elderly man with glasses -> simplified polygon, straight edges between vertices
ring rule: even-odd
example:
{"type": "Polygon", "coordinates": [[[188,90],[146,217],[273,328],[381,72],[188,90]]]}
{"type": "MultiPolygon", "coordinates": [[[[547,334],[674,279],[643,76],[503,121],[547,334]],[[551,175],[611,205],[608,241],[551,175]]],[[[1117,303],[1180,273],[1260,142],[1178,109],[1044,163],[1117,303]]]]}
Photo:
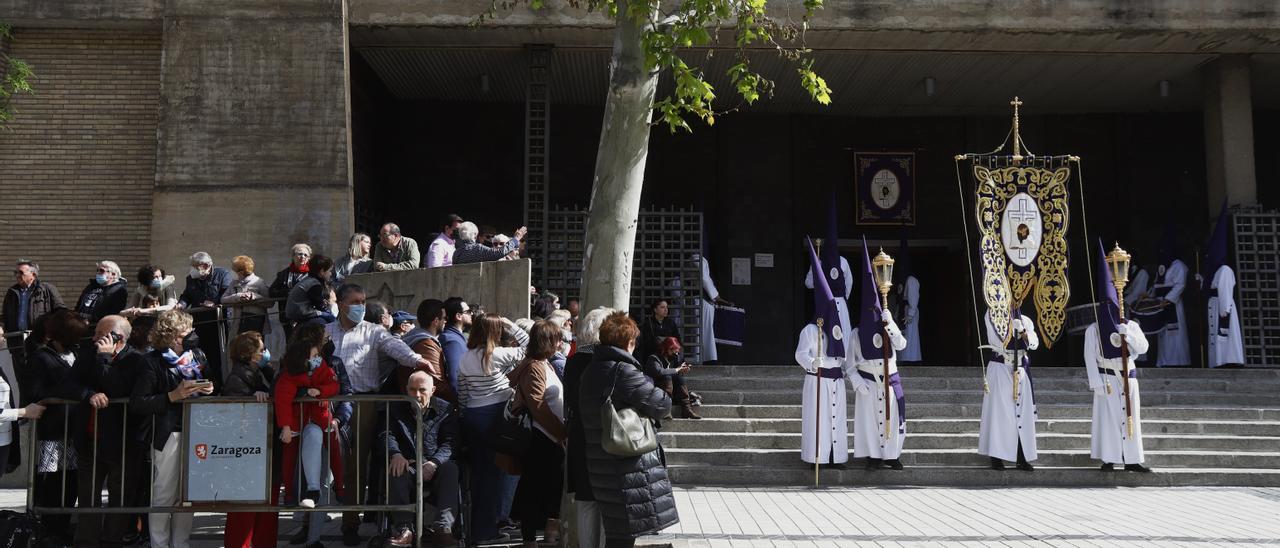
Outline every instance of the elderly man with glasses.
{"type": "Polygon", "coordinates": [[[194,319],[195,344],[206,354],[209,370],[205,377],[211,379],[219,389],[223,380],[221,366],[221,341],[226,340],[226,318],[220,316],[215,308],[233,281],[232,273],[227,268],[213,267],[213,259],[208,253],[201,251],[193,254],[190,258],[191,269],[186,279],[186,286],[179,298],[178,306],[189,311],[194,319]]]}
{"type": "Polygon", "coordinates": [[[372,269],[376,272],[409,270],[419,268],[421,259],[418,245],[414,239],[402,235],[400,227],[393,223],[385,223],[379,231],[379,243],[374,252],[374,262],[372,269]]]}
{"type": "Polygon", "coordinates": [[[105,260],[98,263],[95,276],[82,292],[77,302],[76,312],[92,325],[106,316],[119,314],[127,305],[128,295],[127,280],[121,276],[121,271],[118,265],[112,261],[105,260]]]}

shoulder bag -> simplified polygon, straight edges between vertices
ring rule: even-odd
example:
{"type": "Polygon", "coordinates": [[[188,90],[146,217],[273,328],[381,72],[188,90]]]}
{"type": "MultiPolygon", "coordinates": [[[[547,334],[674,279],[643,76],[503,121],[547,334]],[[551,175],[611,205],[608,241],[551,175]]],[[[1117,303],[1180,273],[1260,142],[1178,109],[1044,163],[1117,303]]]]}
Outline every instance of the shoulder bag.
{"type": "Polygon", "coordinates": [[[607,453],[622,457],[636,457],[654,450],[658,447],[656,433],[651,420],[640,415],[635,409],[628,407],[616,410],[611,399],[617,379],[618,371],[627,365],[619,363],[615,369],[609,392],[600,408],[602,429],[601,446],[607,453]]]}

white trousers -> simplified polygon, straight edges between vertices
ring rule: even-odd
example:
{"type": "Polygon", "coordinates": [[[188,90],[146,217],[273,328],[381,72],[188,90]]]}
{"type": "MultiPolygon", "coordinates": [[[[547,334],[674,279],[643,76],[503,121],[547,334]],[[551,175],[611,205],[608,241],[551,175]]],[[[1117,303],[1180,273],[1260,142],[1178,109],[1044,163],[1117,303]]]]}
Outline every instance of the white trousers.
{"type": "MultiPolygon", "coordinates": [[[[153,472],[154,480],[152,492],[152,506],[177,506],[181,484],[180,467],[182,455],[182,440],[180,432],[170,433],[162,451],[152,450],[153,472]]],[[[149,517],[151,548],[189,548],[189,541],[193,520],[193,513],[151,513],[149,517]]]]}
{"type": "Polygon", "coordinates": [[[604,548],[603,520],[598,502],[592,501],[574,501],[576,508],[578,543],[578,548],[604,548]]]}

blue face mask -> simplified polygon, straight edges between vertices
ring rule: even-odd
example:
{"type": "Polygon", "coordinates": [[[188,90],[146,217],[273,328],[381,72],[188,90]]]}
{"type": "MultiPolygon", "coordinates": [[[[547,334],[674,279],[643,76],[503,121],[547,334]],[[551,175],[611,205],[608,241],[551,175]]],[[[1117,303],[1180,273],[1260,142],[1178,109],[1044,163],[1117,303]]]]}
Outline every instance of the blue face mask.
{"type": "Polygon", "coordinates": [[[149,284],[150,287],[154,289],[160,289],[163,284],[163,280],[157,278],[152,280],[149,284]]]}
{"type": "Polygon", "coordinates": [[[311,370],[314,370],[320,366],[322,362],[322,357],[318,356],[308,359],[308,365],[311,370]]]}
{"type": "Polygon", "coordinates": [[[108,278],[106,274],[97,274],[95,277],[96,284],[103,285],[107,283],[108,278]]]}
{"type": "Polygon", "coordinates": [[[366,306],[362,304],[357,305],[348,306],[347,317],[351,322],[356,323],[363,321],[366,313],[366,306]]]}
{"type": "Polygon", "coordinates": [[[265,368],[269,367],[271,356],[269,349],[264,349],[261,357],[258,364],[261,368],[265,368]]]}

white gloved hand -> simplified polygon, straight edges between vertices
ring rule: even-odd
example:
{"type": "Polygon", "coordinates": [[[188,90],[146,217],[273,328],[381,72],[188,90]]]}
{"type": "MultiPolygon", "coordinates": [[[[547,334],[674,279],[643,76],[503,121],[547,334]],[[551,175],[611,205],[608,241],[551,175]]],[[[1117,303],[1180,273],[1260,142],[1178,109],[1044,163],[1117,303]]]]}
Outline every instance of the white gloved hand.
{"type": "Polygon", "coordinates": [[[1025,327],[1020,317],[1012,320],[1012,328],[1015,333],[1021,333],[1025,331],[1025,327]]]}
{"type": "Polygon", "coordinates": [[[893,319],[891,312],[887,309],[882,309],[881,318],[882,322],[888,323],[892,323],[893,319]]]}
{"type": "Polygon", "coordinates": [[[858,392],[863,395],[868,395],[872,392],[872,387],[871,382],[866,379],[859,377],[861,381],[857,387],[858,392]]]}

